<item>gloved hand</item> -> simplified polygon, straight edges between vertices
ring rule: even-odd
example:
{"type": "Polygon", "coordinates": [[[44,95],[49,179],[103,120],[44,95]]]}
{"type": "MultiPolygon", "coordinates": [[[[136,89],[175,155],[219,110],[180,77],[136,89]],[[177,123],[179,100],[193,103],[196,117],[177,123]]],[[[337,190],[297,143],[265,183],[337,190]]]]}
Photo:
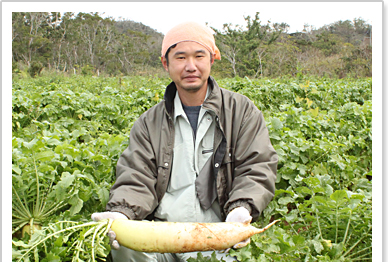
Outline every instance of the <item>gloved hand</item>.
{"type": "MultiPolygon", "coordinates": [[[[252,220],[252,218],[248,210],[244,207],[238,207],[234,209],[227,215],[225,222],[233,222],[250,223],[252,220]]],[[[250,242],[250,238],[235,244],[233,247],[234,248],[241,248],[249,244],[250,242]]],[[[227,252],[231,249],[230,248],[225,251],[226,252],[227,252]]]]}
{"type": "MultiPolygon", "coordinates": [[[[108,212],[93,213],[91,216],[92,220],[97,222],[98,221],[105,219],[112,219],[112,220],[116,219],[120,219],[120,218],[124,219],[128,219],[129,218],[125,215],[119,212],[114,212],[106,211],[108,212]]],[[[116,250],[120,249],[120,245],[116,239],[116,235],[114,231],[110,229],[109,230],[107,234],[109,238],[110,241],[109,242],[112,248],[116,250]]]]}

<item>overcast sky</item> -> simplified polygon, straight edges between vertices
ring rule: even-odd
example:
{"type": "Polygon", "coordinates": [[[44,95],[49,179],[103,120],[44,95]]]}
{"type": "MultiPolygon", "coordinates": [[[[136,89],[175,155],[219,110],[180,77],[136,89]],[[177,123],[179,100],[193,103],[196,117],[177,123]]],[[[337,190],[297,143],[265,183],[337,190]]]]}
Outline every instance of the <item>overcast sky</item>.
{"type": "Polygon", "coordinates": [[[317,28],[341,20],[352,20],[355,18],[362,18],[371,25],[376,12],[382,12],[375,8],[382,3],[360,2],[314,2],[222,2],[174,2],[140,3],[134,2],[130,3],[118,4],[119,8],[116,6],[105,9],[105,16],[110,16],[116,19],[120,17],[142,23],[164,34],[172,27],[178,23],[189,20],[204,23],[208,22],[210,26],[221,30],[224,23],[230,23],[234,24],[245,25],[244,16],[250,15],[253,18],[256,12],[260,12],[260,20],[265,24],[269,20],[274,23],[280,23],[284,22],[290,25],[289,32],[302,31],[305,24],[311,25],[317,28]]]}
{"type": "Polygon", "coordinates": [[[118,21],[119,17],[137,22],[140,22],[164,34],[171,28],[180,22],[189,21],[196,21],[203,24],[207,23],[214,28],[221,29],[224,23],[231,23],[245,26],[244,16],[250,15],[253,18],[256,12],[260,12],[260,19],[264,25],[269,20],[274,23],[280,23],[284,22],[290,25],[289,32],[302,31],[305,24],[308,24],[317,28],[341,20],[352,20],[355,18],[361,18],[372,25],[376,12],[381,12],[381,2],[262,2],[113,2],[109,3],[105,2],[64,2],[60,3],[54,2],[47,2],[41,3],[27,2],[25,3],[3,3],[3,7],[9,5],[12,11],[44,11],[77,12],[94,12],[105,13],[104,16],[112,17],[118,21]]]}

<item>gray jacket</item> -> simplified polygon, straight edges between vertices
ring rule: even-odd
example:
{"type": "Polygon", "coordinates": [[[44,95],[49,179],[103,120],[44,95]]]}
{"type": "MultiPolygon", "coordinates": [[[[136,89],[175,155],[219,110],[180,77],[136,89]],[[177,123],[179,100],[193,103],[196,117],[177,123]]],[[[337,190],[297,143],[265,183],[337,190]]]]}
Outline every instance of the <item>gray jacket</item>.
{"type": "MultiPolygon", "coordinates": [[[[209,77],[211,92],[204,102],[203,107],[211,111],[216,120],[216,126],[214,144],[214,153],[212,159],[213,175],[216,182],[217,196],[221,209],[221,213],[224,219],[231,209],[240,206],[247,207],[255,221],[274,196],[278,156],[271,144],[263,116],[260,110],[246,96],[220,88],[213,78],[209,77]]],[[[116,171],[117,179],[110,192],[110,199],[106,207],[107,211],[121,212],[131,219],[152,219],[152,215],[165,193],[168,185],[171,171],[174,142],[173,102],[176,92],[176,86],[173,82],[167,86],[163,101],[159,103],[140,116],[131,129],[129,145],[118,160],[116,171]]]]}

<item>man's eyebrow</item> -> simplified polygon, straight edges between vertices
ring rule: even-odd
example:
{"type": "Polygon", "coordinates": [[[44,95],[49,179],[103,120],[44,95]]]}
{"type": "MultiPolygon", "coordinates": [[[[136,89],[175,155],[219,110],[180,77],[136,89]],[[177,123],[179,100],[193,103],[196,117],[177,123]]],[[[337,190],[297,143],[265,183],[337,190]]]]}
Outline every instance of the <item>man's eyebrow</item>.
{"type": "Polygon", "coordinates": [[[184,54],[186,54],[186,52],[182,51],[178,51],[174,53],[173,56],[178,56],[184,54]]]}
{"type": "Polygon", "coordinates": [[[206,53],[206,51],[202,49],[198,50],[197,49],[196,53],[206,53]]]}
{"type": "MultiPolygon", "coordinates": [[[[173,56],[185,55],[187,52],[183,51],[178,51],[174,53],[173,56]]],[[[202,53],[206,54],[206,51],[204,49],[200,49],[195,51],[196,55],[198,53],[202,53]]]]}

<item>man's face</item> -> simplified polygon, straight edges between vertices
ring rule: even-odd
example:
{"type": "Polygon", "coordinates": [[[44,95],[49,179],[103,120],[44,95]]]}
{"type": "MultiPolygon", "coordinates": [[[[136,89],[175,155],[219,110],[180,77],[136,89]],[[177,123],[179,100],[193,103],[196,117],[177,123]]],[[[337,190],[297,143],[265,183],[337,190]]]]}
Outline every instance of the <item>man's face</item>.
{"type": "Polygon", "coordinates": [[[200,44],[190,41],[178,43],[175,48],[172,48],[168,54],[169,65],[163,56],[162,59],[162,63],[164,67],[169,74],[172,80],[176,84],[178,91],[195,92],[207,86],[207,80],[209,76],[214,59],[206,48],[200,44]]]}

